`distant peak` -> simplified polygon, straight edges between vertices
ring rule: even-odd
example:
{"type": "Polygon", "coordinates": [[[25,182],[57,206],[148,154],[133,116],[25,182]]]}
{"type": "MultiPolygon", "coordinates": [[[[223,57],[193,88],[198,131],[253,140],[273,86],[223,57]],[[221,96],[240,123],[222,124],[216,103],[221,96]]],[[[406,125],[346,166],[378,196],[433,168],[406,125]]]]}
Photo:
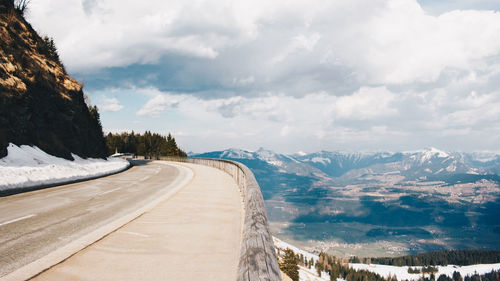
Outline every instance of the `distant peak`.
{"type": "Polygon", "coordinates": [[[426,148],[426,151],[432,153],[433,155],[437,155],[439,157],[449,157],[449,154],[444,151],[438,149],[434,147],[429,147],[431,148],[426,148]]]}
{"type": "Polygon", "coordinates": [[[304,156],[308,154],[302,151],[298,151],[296,154],[300,156],[304,156]]]}

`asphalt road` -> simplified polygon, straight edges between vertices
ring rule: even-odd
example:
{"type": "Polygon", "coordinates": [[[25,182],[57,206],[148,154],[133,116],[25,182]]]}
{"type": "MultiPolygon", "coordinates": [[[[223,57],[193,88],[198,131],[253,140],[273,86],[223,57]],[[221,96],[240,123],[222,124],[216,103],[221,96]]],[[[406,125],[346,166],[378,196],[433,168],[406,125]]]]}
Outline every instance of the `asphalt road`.
{"type": "Polygon", "coordinates": [[[185,176],[179,168],[155,162],[143,162],[135,162],[137,165],[122,173],[94,180],[44,189],[0,198],[0,277],[10,273],[42,257],[82,236],[102,227],[138,209],[175,188],[179,177],[185,176]]]}
{"type": "Polygon", "coordinates": [[[192,171],[192,177],[166,200],[162,201],[139,217],[56,265],[36,276],[32,281],[57,281],[61,280],[88,281],[98,280],[103,281],[131,281],[144,280],[153,281],[157,280],[188,281],[198,280],[209,281],[237,281],[238,265],[240,257],[243,215],[244,213],[238,186],[232,177],[224,171],[211,167],[187,163],[176,163],[192,171]]]}

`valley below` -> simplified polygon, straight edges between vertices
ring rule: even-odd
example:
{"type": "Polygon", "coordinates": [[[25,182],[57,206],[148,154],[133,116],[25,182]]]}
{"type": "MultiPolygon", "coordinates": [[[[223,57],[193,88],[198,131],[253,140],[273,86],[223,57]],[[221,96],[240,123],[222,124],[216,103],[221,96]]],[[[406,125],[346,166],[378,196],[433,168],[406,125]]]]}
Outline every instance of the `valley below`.
{"type": "Polygon", "coordinates": [[[447,249],[498,249],[500,245],[500,223],[497,219],[500,215],[500,191],[498,169],[498,156],[491,156],[486,160],[479,161],[469,154],[450,154],[434,149],[408,153],[350,154],[323,152],[321,156],[315,155],[284,155],[261,149],[255,152],[236,150],[207,153],[199,156],[230,159],[244,163],[253,171],[262,189],[273,235],[313,253],[325,252],[338,257],[351,257],[398,256],[447,249]]]}

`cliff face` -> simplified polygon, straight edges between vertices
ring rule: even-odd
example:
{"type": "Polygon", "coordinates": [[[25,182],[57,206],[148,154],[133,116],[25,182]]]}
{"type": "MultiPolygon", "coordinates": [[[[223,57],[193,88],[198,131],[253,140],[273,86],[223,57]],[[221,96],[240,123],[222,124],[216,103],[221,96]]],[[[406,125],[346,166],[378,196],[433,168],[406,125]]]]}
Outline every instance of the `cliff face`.
{"type": "Polygon", "coordinates": [[[24,144],[37,146],[51,155],[72,159],[71,153],[75,153],[81,157],[105,157],[107,152],[101,126],[97,118],[91,114],[85,102],[81,85],[67,74],[55,53],[14,8],[12,2],[8,0],[0,0],[0,158],[5,156],[7,152],[6,148],[9,142],[19,145],[24,144]]]}

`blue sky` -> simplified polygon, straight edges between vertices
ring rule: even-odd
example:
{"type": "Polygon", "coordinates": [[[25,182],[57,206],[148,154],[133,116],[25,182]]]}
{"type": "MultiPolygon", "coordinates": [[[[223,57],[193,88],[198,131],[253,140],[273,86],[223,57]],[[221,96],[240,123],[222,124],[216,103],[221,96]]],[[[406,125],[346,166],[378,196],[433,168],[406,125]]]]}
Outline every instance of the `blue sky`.
{"type": "Polygon", "coordinates": [[[500,2],[491,0],[421,1],[412,0],[236,1],[167,1],[153,0],[140,2],[112,0],[38,0],[31,2],[28,18],[38,32],[54,37],[67,70],[84,85],[85,92],[100,109],[104,129],[110,132],[151,130],[165,134],[171,131],[185,150],[199,152],[235,147],[253,150],[262,146],[279,152],[331,150],[363,151],[380,150],[410,150],[433,146],[446,150],[475,151],[499,151],[500,127],[500,2]]]}

